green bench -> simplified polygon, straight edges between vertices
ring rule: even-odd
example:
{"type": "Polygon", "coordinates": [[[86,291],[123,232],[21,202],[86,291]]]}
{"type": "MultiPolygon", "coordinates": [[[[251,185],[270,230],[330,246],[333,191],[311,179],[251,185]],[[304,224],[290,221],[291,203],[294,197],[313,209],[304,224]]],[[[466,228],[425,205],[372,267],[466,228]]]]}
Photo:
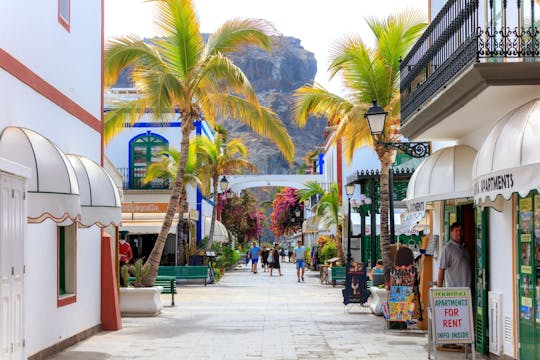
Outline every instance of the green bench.
{"type": "MultiPolygon", "coordinates": [[[[176,278],[173,276],[162,276],[158,275],[154,283],[154,286],[161,286],[163,289],[161,293],[164,294],[171,294],[172,297],[171,302],[171,306],[175,306],[174,297],[174,296],[177,292],[176,285],[176,278]]],[[[131,282],[136,280],[136,278],[134,277],[129,277],[129,281],[131,282]]]]}
{"type": "Polygon", "coordinates": [[[207,285],[208,271],[208,266],[159,266],[158,271],[158,276],[173,276],[177,279],[203,279],[205,287],[207,285]]]}
{"type": "Polygon", "coordinates": [[[338,281],[344,281],[346,280],[346,276],[345,267],[340,267],[335,266],[331,267],[331,274],[333,288],[334,286],[335,288],[337,280],[338,281]]]}

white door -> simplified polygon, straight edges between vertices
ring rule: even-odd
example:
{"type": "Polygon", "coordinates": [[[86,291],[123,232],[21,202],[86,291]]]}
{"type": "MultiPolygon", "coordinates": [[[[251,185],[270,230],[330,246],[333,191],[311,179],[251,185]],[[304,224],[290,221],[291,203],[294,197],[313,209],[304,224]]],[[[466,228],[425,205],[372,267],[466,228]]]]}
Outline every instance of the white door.
{"type": "Polygon", "coordinates": [[[21,178],[0,172],[0,359],[24,359],[23,298],[24,258],[24,239],[26,227],[25,188],[25,180],[21,178]]]}

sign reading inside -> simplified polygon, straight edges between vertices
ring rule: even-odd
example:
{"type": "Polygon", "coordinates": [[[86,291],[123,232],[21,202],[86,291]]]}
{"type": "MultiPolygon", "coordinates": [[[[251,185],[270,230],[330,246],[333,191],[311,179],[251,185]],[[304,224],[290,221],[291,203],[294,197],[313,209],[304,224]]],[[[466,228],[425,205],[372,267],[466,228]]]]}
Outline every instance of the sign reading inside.
{"type": "Polygon", "coordinates": [[[436,288],[430,290],[433,319],[433,334],[435,343],[473,343],[474,337],[472,323],[472,309],[470,288],[436,288]]]}

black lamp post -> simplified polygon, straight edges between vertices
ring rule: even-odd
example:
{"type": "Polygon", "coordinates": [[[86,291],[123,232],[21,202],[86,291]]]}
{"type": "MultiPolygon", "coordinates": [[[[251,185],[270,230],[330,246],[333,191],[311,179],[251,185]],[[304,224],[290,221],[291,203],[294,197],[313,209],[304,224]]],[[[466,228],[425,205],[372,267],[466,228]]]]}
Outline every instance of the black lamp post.
{"type": "Polygon", "coordinates": [[[352,228],[351,215],[351,197],[353,194],[355,189],[355,185],[353,184],[347,184],[345,187],[346,194],[348,198],[348,222],[347,243],[347,268],[348,270],[350,266],[352,261],[351,248],[351,235],[352,231],[351,226],[352,228]]]}
{"type": "MultiPolygon", "coordinates": [[[[373,106],[369,108],[364,117],[367,119],[371,134],[374,139],[379,144],[392,149],[398,149],[415,158],[420,158],[430,154],[430,147],[429,142],[388,142],[380,141],[384,136],[385,125],[388,113],[378,105],[376,100],[373,100],[373,106]]],[[[395,240],[394,215],[393,192],[393,170],[390,166],[389,173],[389,180],[388,187],[389,199],[388,203],[390,224],[390,240],[392,244],[395,240]]]]}

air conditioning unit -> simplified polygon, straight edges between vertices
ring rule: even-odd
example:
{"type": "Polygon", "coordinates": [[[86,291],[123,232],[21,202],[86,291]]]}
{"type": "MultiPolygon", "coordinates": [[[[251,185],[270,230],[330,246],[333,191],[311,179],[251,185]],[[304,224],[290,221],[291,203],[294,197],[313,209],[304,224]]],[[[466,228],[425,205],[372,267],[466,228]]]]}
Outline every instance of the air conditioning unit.
{"type": "Polygon", "coordinates": [[[499,355],[502,353],[504,341],[503,334],[503,307],[502,300],[503,302],[502,294],[500,293],[489,291],[488,294],[488,310],[489,314],[488,318],[489,330],[489,351],[495,355],[499,355]]]}

